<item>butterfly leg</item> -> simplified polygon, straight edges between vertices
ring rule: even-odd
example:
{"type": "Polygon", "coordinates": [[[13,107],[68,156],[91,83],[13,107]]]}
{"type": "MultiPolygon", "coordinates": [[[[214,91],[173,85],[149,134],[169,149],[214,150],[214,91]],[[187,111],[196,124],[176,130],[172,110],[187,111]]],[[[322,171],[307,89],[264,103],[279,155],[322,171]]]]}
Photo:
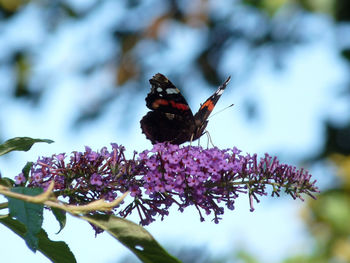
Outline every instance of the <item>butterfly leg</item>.
{"type": "Polygon", "coordinates": [[[192,142],[193,140],[194,134],[192,134],[190,140],[190,146],[192,146],[192,142]]]}
{"type": "Polygon", "coordinates": [[[206,136],[207,134],[207,140],[208,138],[207,143],[207,148],[209,148],[209,143],[213,146],[211,147],[215,147],[215,145],[214,145],[209,132],[207,131],[205,131],[206,136]]]}

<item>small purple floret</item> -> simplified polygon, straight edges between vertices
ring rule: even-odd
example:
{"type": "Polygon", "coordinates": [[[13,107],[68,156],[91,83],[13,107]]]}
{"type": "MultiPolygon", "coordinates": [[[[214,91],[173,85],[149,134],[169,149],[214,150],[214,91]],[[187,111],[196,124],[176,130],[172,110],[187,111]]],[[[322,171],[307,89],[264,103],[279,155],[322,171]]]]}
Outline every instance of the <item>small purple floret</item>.
{"type": "Polygon", "coordinates": [[[16,176],[15,177],[15,183],[16,185],[20,185],[24,183],[26,180],[26,179],[23,173],[21,173],[16,176]]]}
{"type": "Polygon", "coordinates": [[[98,174],[94,173],[91,177],[90,181],[91,185],[95,185],[100,186],[103,184],[102,179],[102,177],[98,174]]]}

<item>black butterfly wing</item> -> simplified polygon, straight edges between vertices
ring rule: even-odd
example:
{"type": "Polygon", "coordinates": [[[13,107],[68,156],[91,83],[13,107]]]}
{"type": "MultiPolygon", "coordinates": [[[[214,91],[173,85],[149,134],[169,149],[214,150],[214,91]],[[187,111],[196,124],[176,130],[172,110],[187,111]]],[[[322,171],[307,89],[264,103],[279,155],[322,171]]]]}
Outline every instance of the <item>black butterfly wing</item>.
{"type": "Polygon", "coordinates": [[[224,91],[231,78],[232,77],[228,77],[225,82],[221,85],[219,87],[214,94],[207,99],[200,107],[198,111],[194,116],[194,120],[196,127],[194,134],[193,140],[197,139],[202,136],[205,129],[208,123],[208,118],[224,91]]]}
{"type": "Polygon", "coordinates": [[[175,144],[180,144],[190,140],[195,127],[193,114],[187,102],[178,89],[162,74],[158,73],[149,80],[152,89],[146,98],[146,105],[151,110],[144,116],[140,122],[142,131],[153,144],[159,142],[164,142],[166,141],[175,144]]]}
{"type": "Polygon", "coordinates": [[[180,115],[170,115],[166,113],[159,111],[149,111],[140,121],[142,131],[150,141],[154,144],[158,142],[169,142],[173,144],[178,144],[178,145],[190,140],[193,133],[194,128],[194,124],[193,119],[187,119],[180,115]]]}
{"type": "Polygon", "coordinates": [[[154,110],[160,111],[165,113],[169,113],[183,115],[187,115],[193,117],[193,114],[187,102],[181,93],[179,89],[178,89],[172,84],[170,80],[163,75],[158,73],[149,80],[151,85],[151,89],[150,93],[146,96],[146,105],[149,109],[154,110]]]}

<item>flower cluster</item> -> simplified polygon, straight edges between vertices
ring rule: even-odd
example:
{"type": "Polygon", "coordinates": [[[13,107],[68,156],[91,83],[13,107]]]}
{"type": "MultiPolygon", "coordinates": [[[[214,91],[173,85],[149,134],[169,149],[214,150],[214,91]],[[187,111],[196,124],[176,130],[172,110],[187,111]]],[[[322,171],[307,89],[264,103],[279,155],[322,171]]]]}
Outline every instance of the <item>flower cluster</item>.
{"type": "MultiPolygon", "coordinates": [[[[32,167],[28,185],[46,188],[52,179],[55,183],[55,195],[67,197],[70,204],[82,205],[101,198],[111,201],[125,192],[129,190],[132,200],[128,203],[124,203],[113,212],[125,218],[134,211],[138,213],[142,226],[153,222],[158,214],[162,218],[168,214],[169,207],[176,204],[180,211],[190,205],[196,207],[199,213],[200,221],[204,220],[203,211],[206,215],[213,214],[214,223],[218,223],[224,211],[224,206],[233,211],[235,200],[240,194],[248,194],[250,198],[250,207],[252,212],[254,200],[258,202],[260,196],[268,195],[267,186],[271,187],[272,195],[279,195],[281,188],[295,199],[299,198],[303,200],[301,194],[307,194],[314,198],[313,193],[318,192],[315,181],[311,182],[311,176],[307,171],[285,164],[280,164],[276,157],[272,157],[267,154],[262,158],[258,159],[257,155],[243,155],[237,148],[222,150],[217,148],[205,149],[200,147],[188,146],[183,147],[165,143],[155,144],[152,150],[134,154],[133,159],[127,160],[124,154],[124,147],[113,144],[111,153],[104,147],[98,153],[86,147],[85,152],[74,152],[67,162],[65,154],[61,154],[40,158],[32,167]]],[[[24,177],[22,173],[15,178],[17,183],[23,183],[24,177]]]]}
{"type": "MultiPolygon", "coordinates": [[[[128,167],[128,162],[125,158],[124,152],[125,148],[116,144],[112,144],[112,150],[110,153],[105,146],[98,152],[92,151],[89,147],[85,147],[85,152],[73,152],[67,163],[65,154],[54,155],[51,157],[44,157],[40,158],[32,165],[30,176],[28,183],[28,187],[43,187],[45,190],[53,179],[55,183],[54,189],[56,195],[69,198],[69,204],[78,205],[83,205],[102,198],[111,202],[130,188],[120,179],[124,174],[123,170],[128,167]]],[[[20,178],[21,174],[16,179],[17,182],[20,178]]]]}

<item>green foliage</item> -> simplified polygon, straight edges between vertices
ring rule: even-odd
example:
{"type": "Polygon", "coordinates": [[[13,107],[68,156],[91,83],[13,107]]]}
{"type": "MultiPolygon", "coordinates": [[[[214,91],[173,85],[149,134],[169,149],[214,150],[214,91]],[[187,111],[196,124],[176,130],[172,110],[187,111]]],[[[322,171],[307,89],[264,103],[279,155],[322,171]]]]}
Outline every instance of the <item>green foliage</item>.
{"type": "Polygon", "coordinates": [[[29,177],[29,173],[31,168],[33,164],[33,162],[27,162],[23,169],[22,168],[22,172],[27,181],[29,177]]]}
{"type": "Polygon", "coordinates": [[[346,60],[350,62],[350,48],[346,48],[348,49],[343,49],[341,52],[341,54],[346,60]]]}
{"type": "Polygon", "coordinates": [[[0,145],[0,156],[12,151],[26,151],[30,150],[33,144],[39,142],[53,143],[53,141],[48,139],[35,139],[27,137],[18,137],[7,140],[5,143],[4,143],[0,145]]]}
{"type": "MultiPolygon", "coordinates": [[[[76,259],[66,243],[62,241],[53,241],[49,239],[47,233],[41,228],[37,236],[38,240],[38,250],[42,253],[49,259],[53,262],[62,263],[75,263],[76,259]]],[[[0,223],[4,225],[10,229],[15,233],[24,239],[27,232],[25,225],[9,216],[0,216],[0,223]]],[[[15,254],[13,259],[15,262],[15,254]]]]}
{"type": "Polygon", "coordinates": [[[84,216],[80,218],[82,218],[106,231],[118,240],[133,252],[142,262],[149,263],[180,263],[180,261],[169,254],[168,254],[166,250],[160,246],[156,240],[142,227],[130,221],[110,215],[94,215],[92,216],[84,216]]]}
{"type": "Polygon", "coordinates": [[[52,211],[55,217],[59,223],[60,227],[59,232],[58,230],[57,234],[65,227],[66,223],[66,212],[62,210],[55,208],[51,208],[52,211]]]}
{"type": "Polygon", "coordinates": [[[237,251],[237,259],[239,259],[243,262],[246,263],[257,263],[259,262],[257,258],[256,258],[252,255],[247,252],[248,251],[241,250],[239,251],[237,251]]]}
{"type": "Polygon", "coordinates": [[[6,177],[2,178],[0,178],[0,185],[7,187],[13,187],[15,182],[11,179],[6,177]]]}
{"type": "Polygon", "coordinates": [[[319,196],[318,202],[316,204],[312,204],[314,214],[314,218],[316,219],[319,224],[324,224],[324,228],[331,232],[338,237],[343,236],[350,236],[350,224],[344,224],[344,222],[350,222],[350,198],[349,191],[342,189],[333,189],[326,191],[322,192],[319,196]]]}
{"type": "MultiPolygon", "coordinates": [[[[43,220],[43,204],[35,204],[26,202],[15,198],[7,197],[9,201],[8,206],[10,213],[11,217],[13,217],[25,225],[27,231],[24,235],[24,240],[25,238],[26,243],[31,250],[35,252],[38,247],[38,233],[40,232],[43,220]]],[[[33,188],[18,187],[10,189],[13,192],[28,195],[34,196],[42,193],[44,191],[40,188],[33,188]]]]}

